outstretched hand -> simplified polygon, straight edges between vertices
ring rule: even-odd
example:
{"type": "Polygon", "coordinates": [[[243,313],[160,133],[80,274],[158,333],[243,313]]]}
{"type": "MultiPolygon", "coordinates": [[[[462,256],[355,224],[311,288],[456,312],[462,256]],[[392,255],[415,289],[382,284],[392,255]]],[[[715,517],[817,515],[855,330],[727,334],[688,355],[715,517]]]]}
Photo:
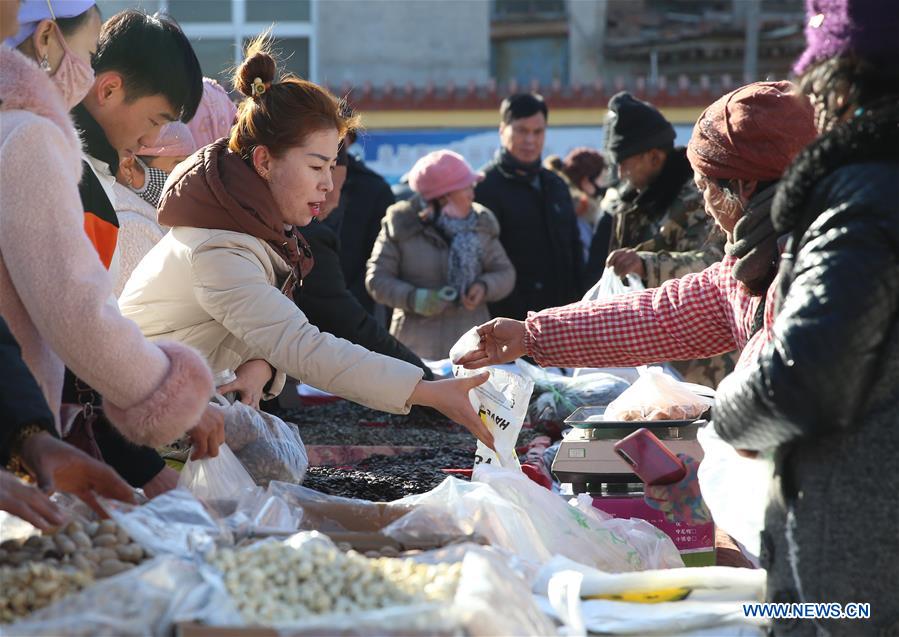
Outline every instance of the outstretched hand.
{"type": "Polygon", "coordinates": [[[491,432],[475,411],[469,399],[469,391],[483,384],[489,377],[489,373],[485,372],[475,376],[435,381],[420,381],[410,398],[410,402],[414,404],[431,407],[440,411],[451,420],[462,425],[489,448],[494,449],[494,440],[491,432]]]}
{"type": "Polygon", "coordinates": [[[525,344],[526,332],[524,322],[510,319],[497,318],[476,328],[480,339],[478,348],[466,353],[454,362],[468,369],[477,369],[493,365],[509,363],[527,354],[527,349],[525,344]]]}
{"type": "Polygon", "coordinates": [[[40,489],[46,493],[61,491],[76,495],[101,516],[107,517],[96,499],[96,495],[131,503],[135,502],[133,489],[110,467],[92,458],[80,450],[46,433],[38,433],[27,438],[22,445],[22,461],[26,468],[34,475],[40,489]]]}
{"type": "Polygon", "coordinates": [[[58,507],[49,499],[48,495],[33,485],[27,484],[8,471],[0,469],[0,510],[6,511],[28,522],[42,531],[46,532],[60,525],[65,521],[65,517],[58,507]]]}

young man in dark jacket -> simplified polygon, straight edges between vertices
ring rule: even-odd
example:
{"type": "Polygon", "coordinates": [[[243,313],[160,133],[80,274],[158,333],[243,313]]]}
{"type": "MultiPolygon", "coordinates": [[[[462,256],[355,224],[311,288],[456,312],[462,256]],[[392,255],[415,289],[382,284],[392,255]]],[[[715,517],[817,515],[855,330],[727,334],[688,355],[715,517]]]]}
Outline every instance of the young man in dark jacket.
{"type": "MultiPolygon", "coordinates": [[[[138,154],[141,147],[153,145],[163,125],[171,121],[189,121],[197,110],[203,91],[201,67],[188,40],[173,19],[154,17],[137,10],[127,10],[113,16],[104,24],[92,63],[96,76],[94,85],[82,102],[72,112],[74,123],[84,142],[84,170],[79,189],[85,213],[85,229],[101,259],[115,280],[118,271],[117,242],[118,227],[113,188],[121,156],[138,154]]],[[[135,445],[126,440],[102,415],[94,424],[94,435],[105,460],[133,486],[142,487],[151,498],[177,485],[177,475],[154,449],[135,445]]],[[[63,402],[80,404],[87,401],[100,405],[100,396],[84,386],[67,369],[63,395],[63,402]]]]}
{"type": "Polygon", "coordinates": [[[584,292],[582,248],[578,233],[577,220],[568,188],[561,178],[542,166],[541,159],[549,110],[541,95],[528,93],[514,95],[504,100],[500,108],[501,122],[499,129],[502,146],[493,161],[484,167],[485,179],[475,188],[475,199],[494,213],[500,224],[500,240],[515,268],[517,275],[515,290],[508,297],[489,306],[492,315],[524,319],[528,312],[567,304],[578,300],[584,292]]]}
{"type": "MultiPolygon", "coordinates": [[[[380,230],[381,221],[389,207],[396,202],[390,186],[382,177],[367,167],[361,160],[348,153],[346,180],[342,191],[340,207],[325,222],[339,237],[340,259],[346,286],[368,314],[374,314],[376,305],[365,288],[366,265],[380,230]]],[[[355,134],[351,132],[347,137],[347,147],[355,143],[355,134]]]]}
{"type": "Polygon", "coordinates": [[[309,244],[315,261],[314,269],[303,279],[303,285],[295,287],[294,300],[311,322],[321,330],[350,341],[378,353],[409,362],[423,369],[427,379],[434,379],[431,370],[410,350],[392,336],[363,306],[347,287],[340,261],[340,239],[334,230],[323,222],[333,214],[339,213],[344,204],[342,192],[346,185],[349,158],[345,146],[341,146],[333,175],[334,189],[328,193],[319,218],[300,231],[309,244]]]}

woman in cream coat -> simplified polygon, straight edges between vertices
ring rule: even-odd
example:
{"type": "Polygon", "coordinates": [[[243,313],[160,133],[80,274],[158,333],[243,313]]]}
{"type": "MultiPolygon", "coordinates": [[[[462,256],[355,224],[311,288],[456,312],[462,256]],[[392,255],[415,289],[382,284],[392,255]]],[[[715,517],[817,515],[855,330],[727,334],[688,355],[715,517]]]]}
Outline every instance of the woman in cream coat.
{"type": "Polygon", "coordinates": [[[291,76],[276,80],[275,62],[258,40],[235,75],[235,86],[245,95],[232,136],[204,148],[174,169],[160,203],[159,222],[173,228],[140,263],[120,296],[120,308],[149,338],[172,338],[193,346],[205,354],[215,373],[235,369],[239,381],[230,388],[254,399],[266,389],[269,394],[279,393],[287,373],[323,390],[386,412],[405,413],[414,403],[437,408],[492,446],[492,437],[467,400],[469,390],[486,380],[486,376],[438,382],[423,381],[420,367],[374,353],[316,329],[288,296],[311,264],[311,252],[293,228],[310,224],[333,186],[331,176],[340,139],[352,122],[340,116],[338,101],[323,88],[291,76]]]}

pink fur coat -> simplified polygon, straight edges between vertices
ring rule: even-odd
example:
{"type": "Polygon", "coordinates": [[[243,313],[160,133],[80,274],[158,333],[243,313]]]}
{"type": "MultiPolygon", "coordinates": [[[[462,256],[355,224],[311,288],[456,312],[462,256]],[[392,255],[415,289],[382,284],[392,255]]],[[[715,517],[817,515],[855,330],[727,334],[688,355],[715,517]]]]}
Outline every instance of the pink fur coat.
{"type": "Polygon", "coordinates": [[[59,417],[64,365],[104,396],[106,414],[125,436],[136,443],[155,446],[173,440],[197,423],[213,391],[212,375],[206,363],[193,349],[170,341],[153,344],[144,338],[135,324],[121,316],[112,298],[112,281],[83,230],[83,212],[77,187],[82,171],[80,143],[56,86],[38,66],[18,52],[0,45],[0,261],[0,311],[21,346],[24,359],[38,381],[52,410],[59,417]]]}

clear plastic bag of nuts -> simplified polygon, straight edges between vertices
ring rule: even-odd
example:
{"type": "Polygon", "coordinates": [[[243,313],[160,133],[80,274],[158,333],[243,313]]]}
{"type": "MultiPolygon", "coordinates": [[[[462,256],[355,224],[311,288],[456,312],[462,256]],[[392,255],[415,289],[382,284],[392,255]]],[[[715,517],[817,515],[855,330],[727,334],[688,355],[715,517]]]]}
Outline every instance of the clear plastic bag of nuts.
{"type": "Polygon", "coordinates": [[[5,623],[27,615],[89,585],[95,580],[113,576],[134,567],[148,557],[147,552],[131,538],[129,534],[112,520],[95,521],[77,517],[52,533],[32,535],[26,538],[9,539],[0,544],[0,616],[0,623],[5,623]]]}

